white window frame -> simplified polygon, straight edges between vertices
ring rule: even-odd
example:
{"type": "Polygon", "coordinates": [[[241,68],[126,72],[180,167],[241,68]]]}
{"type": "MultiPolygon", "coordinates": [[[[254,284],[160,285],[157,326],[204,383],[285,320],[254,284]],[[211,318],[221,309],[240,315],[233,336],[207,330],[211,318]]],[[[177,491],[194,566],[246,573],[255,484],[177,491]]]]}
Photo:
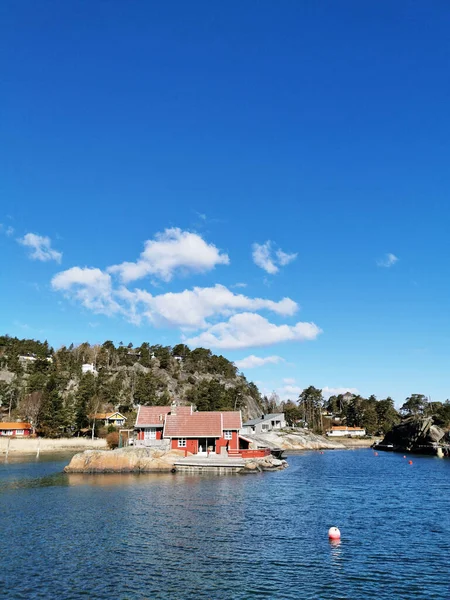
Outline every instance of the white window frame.
{"type": "Polygon", "coordinates": [[[186,448],[186,438],[178,438],[178,447],[181,448],[186,448]]]}
{"type": "Polygon", "coordinates": [[[155,440],[156,438],[156,428],[149,428],[144,430],[144,439],[147,440],[155,440]]]}
{"type": "Polygon", "coordinates": [[[232,431],[230,430],[224,430],[224,439],[227,440],[232,440],[232,431]]]}

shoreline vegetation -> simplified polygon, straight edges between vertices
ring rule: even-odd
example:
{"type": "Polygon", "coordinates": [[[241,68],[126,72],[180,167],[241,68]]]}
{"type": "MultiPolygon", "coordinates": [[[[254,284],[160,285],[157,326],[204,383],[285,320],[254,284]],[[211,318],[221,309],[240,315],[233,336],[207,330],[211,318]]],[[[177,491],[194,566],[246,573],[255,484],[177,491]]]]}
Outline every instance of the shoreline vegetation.
{"type": "Polygon", "coordinates": [[[434,424],[446,431],[450,428],[450,402],[432,402],[422,394],[412,394],[397,411],[391,397],[379,399],[372,395],[367,398],[349,392],[325,398],[321,389],[310,386],[302,390],[298,398],[283,401],[274,393],[269,397],[261,395],[257,386],[246,378],[233,362],[204,348],[191,349],[182,343],[172,347],[144,342],[139,346],[120,342],[117,346],[109,340],[100,345],[86,343],[53,349],[47,342],[0,335],[0,420],[5,423],[26,422],[31,439],[9,436],[0,436],[0,455],[20,455],[67,451],[77,452],[89,449],[105,449],[109,441],[107,436],[119,436],[117,428],[123,426],[131,431],[136,421],[138,406],[166,406],[174,402],[181,407],[191,405],[199,412],[241,411],[244,423],[265,414],[284,413],[286,422],[291,428],[260,440],[263,448],[266,441],[287,452],[333,448],[357,448],[370,446],[409,417],[432,417],[434,424]],[[325,437],[325,433],[343,426],[364,429],[368,436],[363,438],[325,437]],[[121,424],[111,422],[103,417],[120,412],[121,424]]]}
{"type": "MultiPolygon", "coordinates": [[[[80,437],[66,438],[23,438],[2,436],[0,440],[0,456],[6,456],[7,453],[16,456],[35,455],[39,453],[48,454],[66,452],[79,453],[88,450],[104,450],[109,452],[105,438],[93,439],[80,437]]],[[[366,448],[379,441],[381,438],[336,438],[332,440],[305,430],[287,430],[281,432],[265,434],[260,434],[262,439],[273,446],[281,448],[288,454],[313,450],[356,448],[366,448]]]]}

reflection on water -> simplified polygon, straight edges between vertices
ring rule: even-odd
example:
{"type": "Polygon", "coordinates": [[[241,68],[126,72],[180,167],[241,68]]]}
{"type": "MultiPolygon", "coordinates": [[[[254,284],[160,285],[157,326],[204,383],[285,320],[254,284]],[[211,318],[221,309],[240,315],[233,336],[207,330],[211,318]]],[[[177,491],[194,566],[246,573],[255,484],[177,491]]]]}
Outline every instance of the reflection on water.
{"type": "Polygon", "coordinates": [[[158,473],[138,474],[126,473],[106,474],[67,474],[66,476],[68,484],[72,486],[86,485],[90,486],[111,487],[115,486],[121,488],[125,486],[134,486],[139,482],[149,484],[156,482],[161,483],[165,478],[170,479],[174,478],[174,474],[158,473]]]}
{"type": "Polygon", "coordinates": [[[32,598],[162,600],[252,599],[283,600],[321,599],[328,600],[365,598],[375,592],[378,600],[406,599],[423,600],[450,598],[446,574],[450,543],[450,524],[448,506],[450,461],[416,457],[413,469],[398,455],[386,454],[375,459],[370,451],[309,453],[289,458],[289,470],[252,476],[214,477],[186,474],[144,474],[67,475],[62,472],[68,458],[0,464],[0,523],[3,539],[8,541],[8,552],[0,553],[1,590],[8,590],[7,598],[27,599],[32,598]],[[343,540],[328,541],[328,528],[338,523],[343,540]]]}

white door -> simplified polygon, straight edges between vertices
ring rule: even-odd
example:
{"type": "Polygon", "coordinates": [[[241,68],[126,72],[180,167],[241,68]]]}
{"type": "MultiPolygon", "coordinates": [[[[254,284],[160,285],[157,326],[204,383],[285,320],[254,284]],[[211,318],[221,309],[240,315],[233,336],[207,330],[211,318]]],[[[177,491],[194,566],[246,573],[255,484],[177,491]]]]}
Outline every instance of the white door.
{"type": "Polygon", "coordinates": [[[156,428],[148,428],[150,429],[145,429],[144,434],[144,439],[147,440],[152,440],[156,439],[156,428]]]}

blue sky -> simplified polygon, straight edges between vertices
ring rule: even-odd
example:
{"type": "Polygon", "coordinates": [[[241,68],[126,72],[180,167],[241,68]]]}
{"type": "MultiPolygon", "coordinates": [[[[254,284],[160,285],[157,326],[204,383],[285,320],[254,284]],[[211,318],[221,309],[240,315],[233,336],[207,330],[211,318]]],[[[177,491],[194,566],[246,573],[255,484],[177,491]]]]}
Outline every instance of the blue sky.
{"type": "Polygon", "coordinates": [[[166,3],[5,1],[0,8],[0,51],[2,67],[0,171],[1,331],[21,337],[47,338],[53,345],[107,340],[174,344],[183,340],[208,346],[240,364],[245,374],[265,391],[277,390],[282,397],[296,397],[301,387],[354,388],[363,394],[392,395],[398,404],[413,391],[442,401],[450,395],[449,234],[449,102],[450,14],[447,3],[331,1],[189,2],[166,3]]]}

